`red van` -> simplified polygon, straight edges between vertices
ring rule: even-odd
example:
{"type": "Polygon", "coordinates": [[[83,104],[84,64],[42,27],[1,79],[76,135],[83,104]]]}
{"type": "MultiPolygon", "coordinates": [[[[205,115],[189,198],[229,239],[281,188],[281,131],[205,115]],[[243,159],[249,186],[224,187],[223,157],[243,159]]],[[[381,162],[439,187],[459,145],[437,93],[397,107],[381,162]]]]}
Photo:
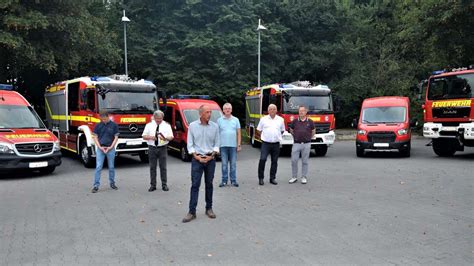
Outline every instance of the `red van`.
{"type": "Polygon", "coordinates": [[[211,110],[211,121],[217,123],[217,121],[223,114],[221,108],[215,101],[209,100],[209,96],[205,95],[179,95],[173,98],[167,99],[166,103],[160,102],[160,107],[163,103],[166,106],[164,120],[170,124],[173,131],[174,138],[168,145],[168,149],[179,152],[180,158],[184,161],[190,161],[191,157],[188,153],[187,146],[187,137],[188,127],[190,123],[198,119],[199,119],[199,107],[204,104],[210,106],[211,110]]]}
{"type": "Polygon", "coordinates": [[[57,166],[61,165],[61,155],[59,142],[56,136],[51,133],[46,127],[33,108],[24,97],[17,92],[0,89],[0,170],[27,169],[39,170],[42,174],[48,174],[53,172],[57,166]]]}
{"type": "Polygon", "coordinates": [[[416,119],[411,121],[409,116],[410,110],[410,103],[408,97],[389,96],[384,97],[368,98],[363,101],[359,119],[354,119],[353,126],[357,128],[356,143],[356,153],[358,157],[363,157],[366,151],[398,151],[403,157],[409,157],[411,148],[411,127],[416,126],[417,122],[416,119]]]}

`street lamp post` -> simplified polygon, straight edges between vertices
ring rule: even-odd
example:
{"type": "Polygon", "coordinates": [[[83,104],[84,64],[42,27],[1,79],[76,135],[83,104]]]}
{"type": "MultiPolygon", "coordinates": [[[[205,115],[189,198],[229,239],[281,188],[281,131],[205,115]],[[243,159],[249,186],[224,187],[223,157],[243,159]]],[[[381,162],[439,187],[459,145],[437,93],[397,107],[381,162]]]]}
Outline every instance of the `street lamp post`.
{"type": "Polygon", "coordinates": [[[125,12],[125,10],[123,10],[123,15],[122,19],[121,19],[124,25],[124,56],[125,70],[125,74],[127,78],[128,76],[128,71],[127,54],[127,46],[126,29],[126,24],[131,21],[126,17],[125,12]]]}
{"type": "Polygon", "coordinates": [[[261,19],[259,19],[258,24],[257,30],[258,34],[258,88],[260,91],[260,113],[262,113],[262,105],[263,93],[261,89],[260,72],[260,66],[261,46],[261,33],[259,33],[263,30],[266,30],[266,26],[265,28],[261,23],[261,19]]]}

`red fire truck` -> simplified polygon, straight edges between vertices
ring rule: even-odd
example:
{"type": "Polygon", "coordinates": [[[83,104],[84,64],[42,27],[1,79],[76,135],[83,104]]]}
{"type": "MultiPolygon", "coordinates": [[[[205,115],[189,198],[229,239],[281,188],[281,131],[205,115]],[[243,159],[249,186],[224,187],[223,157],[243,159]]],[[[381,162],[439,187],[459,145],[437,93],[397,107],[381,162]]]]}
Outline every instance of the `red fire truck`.
{"type": "Polygon", "coordinates": [[[33,108],[24,97],[15,91],[10,91],[13,86],[0,84],[0,170],[27,169],[38,170],[44,174],[52,173],[61,163],[61,153],[58,139],[46,127],[33,108]]]}
{"type": "Polygon", "coordinates": [[[426,87],[425,103],[422,107],[424,112],[424,120],[423,133],[424,137],[431,138],[434,152],[439,156],[450,156],[454,155],[456,151],[463,151],[465,146],[470,147],[474,147],[474,103],[472,90],[474,87],[474,70],[471,65],[469,68],[460,68],[449,71],[445,70],[433,72],[432,76],[427,80],[420,84],[420,94],[423,87],[426,87]]]}
{"type": "Polygon", "coordinates": [[[148,146],[141,136],[145,126],[151,119],[153,112],[159,108],[159,97],[165,97],[163,91],[159,91],[151,81],[143,80],[132,80],[125,76],[115,75],[107,77],[83,77],[56,83],[46,89],[45,96],[46,116],[49,128],[60,140],[61,148],[78,154],[86,167],[93,167],[95,163],[95,145],[91,135],[95,126],[99,121],[99,110],[106,110],[111,114],[110,119],[118,124],[120,136],[116,146],[117,154],[126,154],[139,155],[142,161],[147,161],[148,146]]]}
{"type": "MultiPolygon", "coordinates": [[[[256,131],[260,118],[268,114],[268,104],[275,104],[278,110],[278,114],[284,118],[286,130],[289,122],[298,118],[298,109],[302,104],[308,108],[308,116],[314,121],[316,128],[316,133],[312,140],[311,145],[317,156],[324,156],[327,152],[328,147],[334,143],[335,137],[335,118],[334,113],[336,108],[333,103],[333,98],[331,90],[325,85],[312,86],[310,82],[304,81],[299,81],[287,84],[274,84],[252,89],[246,92],[245,100],[246,102],[246,131],[251,140],[251,144],[255,147],[261,142],[259,133],[256,131]]],[[[289,150],[293,142],[293,137],[289,132],[285,131],[283,135],[283,139],[281,143],[283,149],[289,150]]]]}

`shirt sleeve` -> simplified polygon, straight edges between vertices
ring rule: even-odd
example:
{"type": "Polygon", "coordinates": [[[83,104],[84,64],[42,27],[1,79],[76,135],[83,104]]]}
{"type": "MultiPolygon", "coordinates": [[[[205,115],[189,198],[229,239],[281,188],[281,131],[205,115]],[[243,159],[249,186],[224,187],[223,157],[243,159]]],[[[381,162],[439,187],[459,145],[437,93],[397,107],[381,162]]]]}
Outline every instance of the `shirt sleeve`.
{"type": "Polygon", "coordinates": [[[99,131],[101,124],[100,123],[96,125],[93,131],[93,135],[98,136],[99,131]]]}
{"type": "Polygon", "coordinates": [[[311,119],[310,121],[310,126],[311,130],[314,130],[315,129],[315,125],[313,121],[311,119]]]}
{"type": "Polygon", "coordinates": [[[148,136],[149,135],[148,131],[149,133],[150,123],[149,123],[147,124],[146,124],[145,128],[142,134],[142,138],[144,136],[148,136]]]}
{"type": "Polygon", "coordinates": [[[259,131],[262,131],[263,129],[263,125],[264,121],[263,123],[264,117],[262,117],[259,121],[259,123],[257,127],[258,132],[259,131]]]}
{"type": "Polygon", "coordinates": [[[119,136],[120,132],[119,134],[118,126],[115,122],[114,125],[113,130],[114,136],[119,136]]]}
{"type": "Polygon", "coordinates": [[[215,131],[216,131],[215,136],[216,136],[215,139],[214,144],[213,151],[218,153],[220,149],[220,139],[219,128],[217,127],[215,131]]]}
{"type": "Polygon", "coordinates": [[[166,123],[166,129],[165,136],[168,137],[174,137],[170,124],[166,123]]]}
{"type": "Polygon", "coordinates": [[[237,130],[240,130],[241,129],[241,125],[239,119],[237,118],[235,118],[237,127],[237,130]]]}
{"type": "Polygon", "coordinates": [[[285,131],[285,127],[284,120],[283,118],[280,118],[280,128],[282,132],[285,131]]]}
{"type": "Polygon", "coordinates": [[[195,153],[194,144],[193,127],[192,123],[189,127],[188,131],[187,140],[187,145],[188,153],[190,154],[195,153]]]}

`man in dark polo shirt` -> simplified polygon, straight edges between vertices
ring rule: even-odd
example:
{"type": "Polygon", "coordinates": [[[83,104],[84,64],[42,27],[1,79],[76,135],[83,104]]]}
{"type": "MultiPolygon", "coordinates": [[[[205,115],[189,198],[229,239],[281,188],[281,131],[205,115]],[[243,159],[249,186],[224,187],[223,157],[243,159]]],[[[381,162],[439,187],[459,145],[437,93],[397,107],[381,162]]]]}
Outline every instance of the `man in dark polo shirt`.
{"type": "Polygon", "coordinates": [[[95,143],[96,151],[96,164],[94,184],[93,186],[92,193],[96,193],[98,191],[100,183],[100,176],[103,165],[105,158],[107,158],[108,167],[109,173],[109,184],[112,189],[117,190],[117,186],[115,184],[115,171],[114,167],[115,151],[115,146],[118,139],[119,132],[117,124],[110,120],[108,112],[104,110],[100,112],[100,118],[101,122],[95,126],[93,133],[93,138],[95,143]]]}
{"type": "Polygon", "coordinates": [[[293,120],[289,125],[290,132],[293,136],[294,140],[294,143],[292,147],[291,159],[292,173],[292,177],[289,181],[290,184],[297,182],[298,166],[298,162],[301,155],[302,163],[302,172],[301,183],[306,185],[307,181],[308,167],[308,162],[311,146],[311,140],[315,133],[315,126],[312,120],[307,117],[307,110],[305,106],[299,106],[299,115],[298,119],[293,120]]]}

